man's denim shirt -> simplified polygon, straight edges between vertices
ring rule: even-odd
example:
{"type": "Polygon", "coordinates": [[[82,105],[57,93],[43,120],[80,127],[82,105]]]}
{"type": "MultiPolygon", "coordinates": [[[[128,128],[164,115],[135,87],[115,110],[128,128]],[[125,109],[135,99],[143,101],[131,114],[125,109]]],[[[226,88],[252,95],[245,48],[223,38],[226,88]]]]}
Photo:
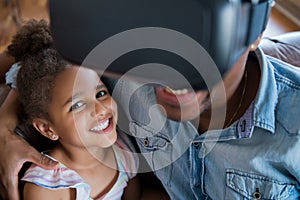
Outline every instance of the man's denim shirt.
{"type": "Polygon", "coordinates": [[[123,104],[123,108],[128,115],[130,132],[135,137],[142,153],[166,189],[172,199],[188,200],[199,199],[229,200],[236,199],[269,199],[292,200],[299,199],[300,193],[300,70],[276,59],[265,56],[259,48],[256,52],[261,68],[261,80],[257,96],[242,118],[223,130],[215,130],[199,135],[193,125],[189,122],[180,123],[167,119],[161,114],[157,105],[153,88],[149,86],[143,86],[122,81],[118,82],[113,94],[114,98],[123,104]]]}

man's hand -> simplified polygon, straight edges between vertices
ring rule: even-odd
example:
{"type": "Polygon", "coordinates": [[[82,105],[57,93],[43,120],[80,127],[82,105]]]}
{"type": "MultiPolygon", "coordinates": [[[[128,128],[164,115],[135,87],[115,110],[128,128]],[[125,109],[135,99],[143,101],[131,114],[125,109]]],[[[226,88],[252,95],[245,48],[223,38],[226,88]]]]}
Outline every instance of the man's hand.
{"type": "Polygon", "coordinates": [[[37,165],[46,169],[54,169],[57,167],[58,163],[41,154],[38,152],[20,137],[11,132],[3,134],[3,131],[0,140],[0,147],[1,145],[0,154],[0,175],[1,179],[0,188],[2,198],[6,199],[15,200],[19,200],[18,181],[18,174],[20,170],[25,162],[31,162],[37,165]]]}
{"type": "Polygon", "coordinates": [[[18,106],[17,93],[13,90],[11,90],[8,95],[4,102],[0,108],[0,182],[0,195],[5,199],[15,200],[19,200],[18,181],[18,174],[20,170],[25,162],[31,162],[37,165],[46,169],[55,169],[58,165],[58,163],[41,154],[32,147],[24,140],[13,132],[14,129],[18,123],[18,116],[17,118],[18,106]]]}

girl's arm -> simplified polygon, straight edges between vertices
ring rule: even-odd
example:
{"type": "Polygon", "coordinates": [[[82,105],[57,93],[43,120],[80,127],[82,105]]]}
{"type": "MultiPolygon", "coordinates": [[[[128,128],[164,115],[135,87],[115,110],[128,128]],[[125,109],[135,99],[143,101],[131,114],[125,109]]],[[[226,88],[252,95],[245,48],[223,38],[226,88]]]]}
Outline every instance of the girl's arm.
{"type": "Polygon", "coordinates": [[[76,193],[75,189],[66,189],[52,190],[36,185],[32,183],[26,182],[24,187],[23,198],[25,200],[63,200],[75,200],[76,198],[76,193]]]}

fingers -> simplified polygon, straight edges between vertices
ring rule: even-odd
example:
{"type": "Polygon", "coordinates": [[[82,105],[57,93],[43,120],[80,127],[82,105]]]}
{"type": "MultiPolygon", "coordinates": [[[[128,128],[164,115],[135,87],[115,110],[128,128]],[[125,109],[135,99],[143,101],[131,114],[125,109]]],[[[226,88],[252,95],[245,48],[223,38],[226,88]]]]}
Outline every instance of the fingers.
{"type": "Polygon", "coordinates": [[[8,187],[8,199],[11,200],[18,200],[20,199],[19,195],[18,186],[18,176],[15,176],[13,179],[13,181],[9,183],[7,189],[8,187]]]}
{"type": "Polygon", "coordinates": [[[56,169],[58,166],[58,162],[48,157],[47,155],[36,152],[33,154],[32,155],[30,161],[31,162],[43,168],[48,169],[56,169]]]}
{"type": "Polygon", "coordinates": [[[3,178],[0,185],[0,199],[3,200],[18,200],[20,199],[19,195],[18,186],[18,178],[19,177],[15,176],[11,178],[9,178],[3,177],[7,179],[3,180],[3,178]]]}
{"type": "Polygon", "coordinates": [[[3,200],[7,199],[8,198],[5,188],[3,184],[3,181],[1,181],[0,184],[0,199],[3,200]]]}
{"type": "Polygon", "coordinates": [[[0,176],[1,182],[0,189],[0,193],[3,199],[19,200],[18,181],[18,175],[20,170],[25,162],[31,162],[37,165],[46,169],[54,169],[58,166],[57,162],[52,160],[44,155],[41,154],[19,137],[13,134],[8,134],[7,138],[0,140],[0,146],[2,147],[0,153],[0,176]]]}
{"type": "Polygon", "coordinates": [[[1,144],[2,148],[0,152],[0,170],[1,184],[0,189],[1,195],[3,199],[18,200],[19,200],[18,185],[18,173],[20,170],[22,166],[25,161],[21,161],[23,160],[23,156],[22,155],[24,151],[21,148],[20,152],[17,147],[22,147],[22,144],[24,147],[24,143],[20,143],[16,138],[17,137],[13,137],[14,139],[8,138],[10,139],[4,140],[4,138],[1,144]]]}
{"type": "Polygon", "coordinates": [[[33,148],[32,147],[28,147],[22,156],[18,161],[19,162],[14,162],[14,164],[13,168],[9,170],[9,169],[3,170],[6,172],[0,173],[4,176],[1,176],[0,193],[1,196],[3,200],[7,199],[12,200],[19,200],[18,181],[18,174],[22,167],[25,162],[30,162],[34,163],[39,166],[46,169],[54,169],[58,166],[58,162],[51,159],[44,154],[42,154],[38,152],[33,148]]]}

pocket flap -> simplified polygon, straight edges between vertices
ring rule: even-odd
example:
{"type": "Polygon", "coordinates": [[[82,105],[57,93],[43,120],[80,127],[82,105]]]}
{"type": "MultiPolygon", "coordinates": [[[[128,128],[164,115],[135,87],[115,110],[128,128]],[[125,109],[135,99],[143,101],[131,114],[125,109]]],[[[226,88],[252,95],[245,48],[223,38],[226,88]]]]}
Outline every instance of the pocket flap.
{"type": "Polygon", "coordinates": [[[153,130],[147,130],[145,126],[145,128],[133,122],[130,122],[129,128],[130,126],[130,131],[136,139],[139,145],[148,150],[152,150],[153,151],[159,149],[166,149],[170,141],[164,134],[160,132],[156,132],[153,130]]]}
{"type": "Polygon", "coordinates": [[[231,169],[227,169],[226,174],[227,183],[226,183],[228,187],[245,197],[251,199],[284,199],[288,197],[291,193],[293,189],[293,185],[282,182],[263,176],[255,174],[240,171],[240,170],[231,169]]]}

